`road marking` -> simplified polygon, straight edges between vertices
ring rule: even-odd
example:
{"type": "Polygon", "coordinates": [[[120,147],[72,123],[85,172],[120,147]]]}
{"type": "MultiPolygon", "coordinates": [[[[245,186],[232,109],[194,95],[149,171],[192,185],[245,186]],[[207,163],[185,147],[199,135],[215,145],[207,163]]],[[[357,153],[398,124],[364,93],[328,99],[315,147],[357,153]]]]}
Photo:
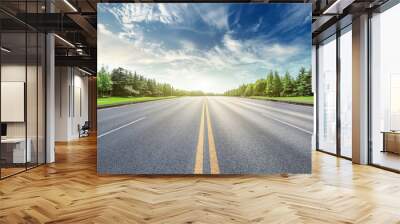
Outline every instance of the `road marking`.
{"type": "Polygon", "coordinates": [[[271,119],[287,125],[291,127],[295,128],[299,130],[309,134],[312,135],[313,135],[313,133],[305,129],[299,127],[290,123],[283,121],[279,119],[277,119],[265,113],[262,114],[265,116],[266,116],[271,119]]]}
{"type": "Polygon", "coordinates": [[[203,167],[204,141],[204,124],[205,104],[203,100],[201,115],[199,130],[198,141],[196,151],[196,157],[195,161],[194,174],[203,174],[203,167]]]}
{"type": "Polygon", "coordinates": [[[146,119],[146,117],[141,117],[143,118],[140,118],[136,120],[124,125],[109,131],[106,131],[108,132],[102,134],[97,137],[98,139],[104,136],[119,130],[123,128],[133,124],[144,119],[146,119]]]}
{"type": "Polygon", "coordinates": [[[210,162],[211,174],[219,174],[220,172],[217,155],[214,139],[213,133],[210,116],[208,108],[208,102],[206,102],[206,111],[207,121],[208,139],[209,156],[210,162]]]}

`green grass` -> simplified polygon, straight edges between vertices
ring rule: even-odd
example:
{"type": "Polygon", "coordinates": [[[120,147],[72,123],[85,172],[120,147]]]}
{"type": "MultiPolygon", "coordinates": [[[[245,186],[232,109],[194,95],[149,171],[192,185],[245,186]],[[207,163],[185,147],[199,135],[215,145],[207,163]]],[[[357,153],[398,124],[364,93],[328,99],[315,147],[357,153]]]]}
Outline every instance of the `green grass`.
{"type": "Polygon", "coordinates": [[[167,97],[112,97],[98,98],[97,101],[97,105],[99,108],[103,107],[119,105],[134,103],[144,102],[158,100],[175,98],[175,96],[169,96],[167,97]]]}
{"type": "Polygon", "coordinates": [[[287,102],[299,103],[313,105],[314,101],[314,97],[312,96],[305,96],[287,97],[275,97],[257,96],[248,97],[254,99],[269,100],[287,102]]]}

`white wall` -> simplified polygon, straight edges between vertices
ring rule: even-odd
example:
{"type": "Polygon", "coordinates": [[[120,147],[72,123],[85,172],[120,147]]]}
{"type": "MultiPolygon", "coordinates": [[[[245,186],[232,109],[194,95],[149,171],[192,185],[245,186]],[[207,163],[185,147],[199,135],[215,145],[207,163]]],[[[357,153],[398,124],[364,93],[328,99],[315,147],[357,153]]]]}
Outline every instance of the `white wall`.
{"type": "Polygon", "coordinates": [[[69,68],[65,67],[56,67],[55,70],[55,141],[68,141],[69,126],[68,122],[69,112],[69,94],[68,96],[70,82],[69,68]]]}
{"type": "MultiPolygon", "coordinates": [[[[29,146],[31,149],[32,161],[35,162],[38,157],[40,163],[44,163],[44,154],[45,147],[44,136],[45,132],[44,128],[45,124],[44,113],[44,80],[43,81],[44,75],[41,66],[31,65],[25,66],[25,64],[11,63],[6,63],[1,66],[2,82],[22,82],[26,84],[26,108],[25,105],[25,100],[19,108],[5,107],[1,108],[2,112],[13,113],[18,113],[11,110],[20,110],[19,112],[23,118],[22,121],[16,122],[7,122],[7,138],[24,138],[26,135],[31,145],[29,146]],[[24,116],[26,111],[26,121],[24,116]]],[[[20,89],[18,94],[24,94],[25,89],[20,89]]],[[[4,94],[4,89],[2,89],[2,94],[4,94]]],[[[2,95],[2,97],[9,98],[6,96],[2,95]]]]}
{"type": "MultiPolygon", "coordinates": [[[[25,78],[26,74],[26,68],[28,73],[29,74],[36,73],[36,67],[32,66],[28,66],[17,64],[3,64],[1,68],[1,81],[7,82],[8,81],[13,82],[17,81],[18,82],[26,82],[25,78]]],[[[25,137],[25,122],[8,122],[8,129],[7,133],[9,137],[25,137]]],[[[36,89],[33,90],[33,93],[29,93],[31,89],[29,89],[27,94],[28,98],[27,100],[29,104],[36,99],[36,89]]],[[[36,125],[36,114],[28,113],[28,122],[35,120],[36,125]]],[[[36,81],[29,80],[29,85],[36,85],[36,81]]],[[[27,126],[29,127],[33,127],[33,123],[27,126]]],[[[2,110],[7,110],[7,108],[2,108],[2,110]]],[[[34,106],[36,109],[36,102],[34,106]]],[[[29,132],[28,135],[29,138],[29,132]]]]}
{"type": "Polygon", "coordinates": [[[55,141],[70,141],[79,137],[78,128],[78,124],[83,125],[88,119],[88,78],[81,72],[78,69],[70,67],[56,67],[56,80],[55,87],[56,85],[55,98],[55,124],[56,128],[55,137],[55,141]],[[81,105],[82,112],[80,114],[79,105],[81,105]]]}
{"type": "Polygon", "coordinates": [[[75,95],[70,99],[74,99],[75,102],[71,102],[71,106],[75,104],[73,108],[71,108],[72,113],[71,126],[72,127],[71,132],[72,138],[76,138],[79,137],[78,129],[78,125],[83,125],[85,121],[88,121],[88,78],[86,77],[81,76],[82,73],[76,74],[77,70],[75,70],[74,80],[73,84],[74,88],[73,88],[75,92],[73,94],[75,95]],[[81,101],[80,103],[78,102],[81,101]]]}
{"type": "Polygon", "coordinates": [[[2,70],[2,81],[18,81],[25,82],[25,73],[26,75],[25,68],[26,70],[25,64],[23,65],[13,64],[15,65],[9,64],[3,64],[1,68],[2,70]]]}
{"type": "MultiPolygon", "coordinates": [[[[25,76],[26,72],[25,70],[26,68],[24,63],[24,65],[12,64],[5,64],[1,66],[1,81],[12,81],[25,82],[25,76]]],[[[23,122],[10,122],[12,123],[7,123],[7,136],[10,137],[25,137],[25,123],[23,122]]],[[[1,110],[6,110],[6,108],[1,108],[1,110]]]]}

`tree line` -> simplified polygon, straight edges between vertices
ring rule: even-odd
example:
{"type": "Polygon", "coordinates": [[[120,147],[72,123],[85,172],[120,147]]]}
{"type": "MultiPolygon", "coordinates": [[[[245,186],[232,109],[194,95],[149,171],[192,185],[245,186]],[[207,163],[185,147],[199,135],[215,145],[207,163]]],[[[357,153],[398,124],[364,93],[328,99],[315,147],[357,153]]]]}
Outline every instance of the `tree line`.
{"type": "Polygon", "coordinates": [[[311,71],[304,68],[301,68],[299,72],[296,77],[293,77],[287,72],[281,77],[277,71],[274,72],[270,71],[265,79],[258,79],[255,83],[243,84],[237,88],[225,92],[224,95],[227,96],[247,96],[245,97],[254,96],[283,97],[292,96],[312,96],[311,71]]]}
{"type": "Polygon", "coordinates": [[[123,68],[117,68],[109,72],[103,67],[99,71],[97,75],[97,84],[98,96],[101,97],[115,96],[124,97],[135,97],[154,96],[152,97],[161,96],[191,96],[214,95],[212,94],[208,94],[201,91],[188,91],[184,90],[176,89],[171,85],[167,83],[159,83],[154,79],[150,79],[136,73],[123,68]]]}

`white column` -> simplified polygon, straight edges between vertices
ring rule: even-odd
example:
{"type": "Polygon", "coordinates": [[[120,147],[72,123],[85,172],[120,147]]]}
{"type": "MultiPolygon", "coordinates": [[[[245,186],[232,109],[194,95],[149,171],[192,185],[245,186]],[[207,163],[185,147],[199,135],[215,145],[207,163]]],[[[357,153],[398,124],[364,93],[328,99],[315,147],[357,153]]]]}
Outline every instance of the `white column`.
{"type": "Polygon", "coordinates": [[[47,86],[46,93],[46,132],[46,163],[51,163],[55,161],[55,146],[54,142],[55,128],[55,49],[54,34],[47,34],[46,41],[47,48],[46,57],[46,61],[47,65],[46,69],[46,88],[47,86]]]}
{"type": "Polygon", "coordinates": [[[361,164],[368,164],[368,15],[365,14],[353,19],[352,30],[352,84],[352,93],[353,97],[352,102],[352,159],[354,163],[361,164]]]}
{"type": "MultiPolygon", "coordinates": [[[[55,143],[54,139],[55,133],[55,43],[54,34],[50,33],[46,35],[46,163],[50,163],[55,162],[55,143]]],[[[46,1],[46,12],[54,12],[54,6],[51,1],[46,1]]]]}

